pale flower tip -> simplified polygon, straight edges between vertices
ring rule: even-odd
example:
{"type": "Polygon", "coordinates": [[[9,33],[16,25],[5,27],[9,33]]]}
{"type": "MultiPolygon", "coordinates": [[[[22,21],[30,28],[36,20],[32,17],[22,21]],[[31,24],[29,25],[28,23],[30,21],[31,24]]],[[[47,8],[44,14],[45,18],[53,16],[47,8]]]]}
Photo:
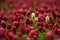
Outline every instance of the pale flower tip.
{"type": "Polygon", "coordinates": [[[31,16],[32,19],[36,18],[35,17],[35,13],[32,13],[31,16]]]}
{"type": "Polygon", "coordinates": [[[38,21],[38,20],[37,16],[34,20],[34,21],[38,21]]]}
{"type": "Polygon", "coordinates": [[[47,21],[45,22],[49,22],[50,18],[49,20],[49,16],[46,16],[45,20],[47,21]]]}

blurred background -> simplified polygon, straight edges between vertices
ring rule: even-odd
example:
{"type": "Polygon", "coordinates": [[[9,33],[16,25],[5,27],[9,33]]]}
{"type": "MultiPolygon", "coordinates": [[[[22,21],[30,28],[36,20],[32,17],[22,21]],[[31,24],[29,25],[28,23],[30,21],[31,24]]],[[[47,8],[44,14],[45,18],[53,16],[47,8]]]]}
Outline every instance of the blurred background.
{"type": "Polygon", "coordinates": [[[55,6],[59,9],[57,10],[60,10],[60,3],[59,5],[60,1],[60,0],[0,0],[0,10],[3,9],[9,9],[9,8],[13,9],[15,7],[17,8],[15,9],[20,8],[21,8],[22,4],[24,6],[26,6],[24,5],[29,6],[33,8],[40,7],[43,5],[47,5],[46,4],[51,6],[55,6]]]}

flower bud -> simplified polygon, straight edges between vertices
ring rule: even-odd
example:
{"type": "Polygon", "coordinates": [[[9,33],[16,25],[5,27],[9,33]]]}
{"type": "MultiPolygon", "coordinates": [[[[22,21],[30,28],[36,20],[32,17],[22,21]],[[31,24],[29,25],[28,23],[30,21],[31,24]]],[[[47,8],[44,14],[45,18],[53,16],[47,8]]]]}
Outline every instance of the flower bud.
{"type": "Polygon", "coordinates": [[[52,32],[48,32],[46,36],[46,40],[54,40],[54,33],[52,32]]]}
{"type": "Polygon", "coordinates": [[[11,26],[13,25],[9,24],[8,25],[8,29],[11,29],[11,26]]]}
{"type": "Polygon", "coordinates": [[[47,21],[45,22],[49,22],[49,16],[46,16],[45,20],[47,21]]]}
{"type": "Polygon", "coordinates": [[[9,19],[5,16],[4,16],[1,18],[5,21],[7,21],[9,19]]]}
{"type": "Polygon", "coordinates": [[[2,26],[0,29],[0,37],[4,37],[5,35],[5,30],[2,26]]]}
{"type": "Polygon", "coordinates": [[[34,20],[35,21],[37,22],[38,20],[37,16],[34,20]]]}
{"type": "Polygon", "coordinates": [[[6,22],[3,20],[1,20],[1,26],[5,28],[6,26],[6,22]]]}
{"type": "Polygon", "coordinates": [[[26,24],[29,24],[30,22],[28,17],[26,17],[26,24]]]}
{"type": "Polygon", "coordinates": [[[18,21],[13,21],[13,25],[15,26],[19,26],[19,25],[18,21]]]}
{"type": "Polygon", "coordinates": [[[32,13],[31,16],[32,19],[36,18],[35,17],[35,13],[32,13]]]}
{"type": "Polygon", "coordinates": [[[29,18],[31,19],[29,20],[31,25],[33,23],[33,19],[29,18]]]}
{"type": "Polygon", "coordinates": [[[7,35],[9,39],[12,39],[13,35],[14,35],[13,32],[8,32],[7,35]]]}
{"type": "Polygon", "coordinates": [[[41,21],[43,21],[45,18],[45,16],[40,14],[38,16],[38,20],[41,21]]]}
{"type": "Polygon", "coordinates": [[[13,25],[12,26],[12,30],[15,31],[16,31],[17,27],[13,25]]]}
{"type": "Polygon", "coordinates": [[[43,25],[47,28],[51,25],[47,22],[46,21],[43,25]]]}

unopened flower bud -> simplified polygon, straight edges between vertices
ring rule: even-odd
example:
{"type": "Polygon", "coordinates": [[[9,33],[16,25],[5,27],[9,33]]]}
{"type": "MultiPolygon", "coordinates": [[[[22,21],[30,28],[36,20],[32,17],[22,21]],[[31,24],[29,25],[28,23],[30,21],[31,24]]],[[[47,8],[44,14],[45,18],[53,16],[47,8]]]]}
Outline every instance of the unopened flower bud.
{"type": "Polygon", "coordinates": [[[35,17],[35,13],[32,13],[31,16],[32,19],[36,18],[35,17]]]}
{"type": "Polygon", "coordinates": [[[38,20],[37,16],[34,20],[35,21],[37,22],[38,20]]]}
{"type": "Polygon", "coordinates": [[[45,22],[49,22],[49,16],[46,16],[45,20],[47,21],[45,22]]]}

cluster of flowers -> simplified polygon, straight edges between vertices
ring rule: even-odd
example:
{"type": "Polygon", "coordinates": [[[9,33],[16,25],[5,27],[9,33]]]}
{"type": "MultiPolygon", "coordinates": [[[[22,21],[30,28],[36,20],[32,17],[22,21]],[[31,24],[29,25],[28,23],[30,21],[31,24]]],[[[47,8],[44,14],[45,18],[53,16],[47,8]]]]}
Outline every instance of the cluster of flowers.
{"type": "Polygon", "coordinates": [[[37,38],[41,38],[39,37],[40,35],[39,34],[47,31],[47,32],[44,37],[45,39],[42,40],[60,40],[60,13],[56,7],[56,6],[53,5],[53,6],[48,5],[44,3],[41,4],[41,2],[39,7],[39,1],[37,2],[32,1],[34,0],[28,0],[30,1],[24,0],[25,1],[21,0],[18,1],[14,0],[8,0],[4,1],[7,3],[5,3],[6,5],[0,12],[0,40],[41,40],[37,38]]]}

